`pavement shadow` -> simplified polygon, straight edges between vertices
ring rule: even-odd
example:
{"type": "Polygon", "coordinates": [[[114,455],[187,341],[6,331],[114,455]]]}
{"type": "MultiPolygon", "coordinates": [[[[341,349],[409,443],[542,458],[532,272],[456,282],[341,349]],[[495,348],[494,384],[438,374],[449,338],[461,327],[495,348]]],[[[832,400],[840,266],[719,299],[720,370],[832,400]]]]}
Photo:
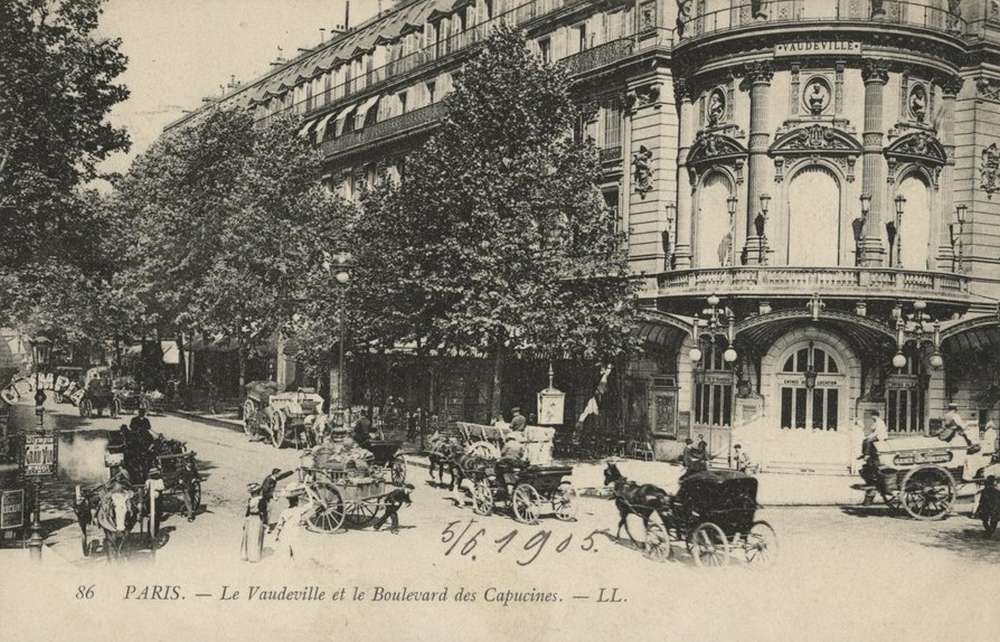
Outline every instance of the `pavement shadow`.
{"type": "Polygon", "coordinates": [[[970,526],[959,530],[943,530],[931,532],[929,541],[919,543],[930,548],[943,549],[953,553],[966,560],[979,563],[1000,563],[1000,535],[986,536],[985,531],[981,526],[976,527],[971,525],[979,523],[970,521],[970,526]]]}
{"type": "Polygon", "coordinates": [[[863,518],[874,517],[883,518],[909,518],[905,513],[895,511],[884,505],[873,504],[866,506],[862,505],[846,506],[841,506],[840,510],[842,514],[854,517],[863,518]]]}

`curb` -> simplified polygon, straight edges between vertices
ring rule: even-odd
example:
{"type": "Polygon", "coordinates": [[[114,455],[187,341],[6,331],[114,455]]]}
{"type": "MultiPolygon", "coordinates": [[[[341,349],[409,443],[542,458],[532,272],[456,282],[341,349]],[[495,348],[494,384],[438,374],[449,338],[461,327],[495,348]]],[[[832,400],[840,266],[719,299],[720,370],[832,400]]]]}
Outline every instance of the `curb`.
{"type": "Polygon", "coordinates": [[[238,432],[244,432],[243,424],[237,421],[212,417],[208,417],[193,412],[180,410],[163,410],[162,413],[166,415],[178,417],[217,427],[223,428],[238,432]]]}

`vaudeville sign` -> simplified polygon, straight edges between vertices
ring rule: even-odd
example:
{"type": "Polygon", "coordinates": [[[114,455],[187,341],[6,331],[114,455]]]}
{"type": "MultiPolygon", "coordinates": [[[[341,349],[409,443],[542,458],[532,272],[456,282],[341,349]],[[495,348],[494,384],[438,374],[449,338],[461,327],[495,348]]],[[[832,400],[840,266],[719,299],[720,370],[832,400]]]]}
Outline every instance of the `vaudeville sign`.
{"type": "Polygon", "coordinates": [[[5,490],[0,493],[0,529],[4,529],[17,528],[23,526],[24,504],[24,489],[16,489],[14,490],[5,490]]]}
{"type": "Polygon", "coordinates": [[[29,433],[25,436],[24,457],[24,475],[29,476],[43,476],[55,474],[57,465],[57,443],[55,434],[48,432],[29,433]]]}

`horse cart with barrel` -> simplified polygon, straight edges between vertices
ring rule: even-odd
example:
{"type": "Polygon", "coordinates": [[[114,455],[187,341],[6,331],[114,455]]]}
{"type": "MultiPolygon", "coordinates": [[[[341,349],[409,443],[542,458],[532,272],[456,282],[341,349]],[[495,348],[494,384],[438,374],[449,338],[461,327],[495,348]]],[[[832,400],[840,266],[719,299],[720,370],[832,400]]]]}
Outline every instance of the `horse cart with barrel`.
{"type": "Polygon", "coordinates": [[[87,556],[102,547],[109,559],[120,557],[135,538],[129,536],[136,525],[140,527],[140,538],[154,554],[159,543],[157,523],[146,493],[146,483],[149,479],[149,473],[154,467],[161,471],[163,488],[159,492],[158,502],[168,495],[187,493],[189,498],[188,511],[196,511],[202,501],[201,480],[195,462],[196,453],[187,449],[184,442],[166,439],[156,439],[144,453],[130,449],[124,441],[115,437],[120,433],[113,433],[105,453],[105,465],[108,469],[110,479],[105,483],[85,489],[78,485],[76,489],[75,512],[81,529],[83,553],[87,556]],[[88,527],[95,523],[103,533],[103,545],[88,540],[88,527]]]}
{"type": "Polygon", "coordinates": [[[979,453],[971,453],[962,439],[948,441],[932,436],[913,436],[896,438],[874,444],[874,453],[870,454],[860,473],[866,484],[857,487],[871,494],[877,492],[893,513],[904,512],[913,518],[923,520],[938,520],[947,516],[964,484],[976,486],[984,481],[984,471],[990,464],[989,458],[979,453]]]}
{"type": "Polygon", "coordinates": [[[282,392],[280,385],[272,381],[255,381],[246,384],[246,396],[243,406],[243,420],[245,433],[251,437],[264,434],[277,449],[287,444],[293,444],[298,448],[311,448],[320,442],[326,423],[322,412],[323,398],[310,389],[293,392],[282,392]]]}

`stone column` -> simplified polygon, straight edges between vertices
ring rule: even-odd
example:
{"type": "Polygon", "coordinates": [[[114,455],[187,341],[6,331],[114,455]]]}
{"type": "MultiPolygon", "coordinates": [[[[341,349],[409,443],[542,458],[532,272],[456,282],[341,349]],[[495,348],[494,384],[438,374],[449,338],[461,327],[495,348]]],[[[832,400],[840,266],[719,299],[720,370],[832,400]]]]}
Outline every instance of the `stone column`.
{"type": "Polygon", "coordinates": [[[938,237],[938,248],[935,254],[937,261],[936,270],[950,270],[954,257],[954,251],[950,243],[949,223],[954,220],[954,190],[953,185],[955,161],[955,144],[954,123],[956,100],[964,80],[958,76],[950,76],[941,80],[942,104],[940,139],[947,159],[942,171],[940,182],[941,188],[940,209],[938,219],[939,232],[938,237]]]}
{"type": "Polygon", "coordinates": [[[883,266],[885,259],[885,249],[882,242],[883,226],[882,218],[886,205],[886,161],[883,155],[883,90],[888,81],[888,66],[882,61],[868,59],[864,61],[862,68],[862,78],[865,86],[864,101],[863,168],[862,193],[870,195],[871,199],[870,210],[864,229],[864,235],[860,245],[860,266],[869,267],[883,266]]]}
{"type": "Polygon", "coordinates": [[[677,270],[690,269],[692,256],[691,244],[693,211],[692,186],[686,160],[695,137],[695,125],[693,97],[693,89],[684,78],[676,78],[674,84],[679,113],[679,145],[677,162],[676,230],[671,232],[676,234],[674,250],[675,261],[674,266],[677,270]]]}
{"type": "Polygon", "coordinates": [[[754,219],[760,211],[760,194],[768,192],[769,162],[768,154],[769,140],[769,104],[770,84],[773,77],[773,67],[770,61],[761,61],[747,66],[746,77],[750,85],[750,110],[749,153],[747,173],[747,205],[746,243],[743,250],[744,263],[754,265],[767,263],[767,226],[762,236],[757,234],[754,219]]]}

